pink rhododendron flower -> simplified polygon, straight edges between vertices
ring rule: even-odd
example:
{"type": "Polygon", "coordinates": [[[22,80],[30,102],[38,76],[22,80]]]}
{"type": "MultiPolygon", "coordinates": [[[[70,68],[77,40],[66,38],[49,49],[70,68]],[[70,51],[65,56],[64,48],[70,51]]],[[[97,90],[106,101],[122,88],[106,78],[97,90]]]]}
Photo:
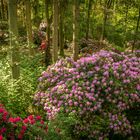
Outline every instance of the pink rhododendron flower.
{"type": "Polygon", "coordinates": [[[0,140],[3,140],[3,136],[1,134],[0,136],[0,140]]]}

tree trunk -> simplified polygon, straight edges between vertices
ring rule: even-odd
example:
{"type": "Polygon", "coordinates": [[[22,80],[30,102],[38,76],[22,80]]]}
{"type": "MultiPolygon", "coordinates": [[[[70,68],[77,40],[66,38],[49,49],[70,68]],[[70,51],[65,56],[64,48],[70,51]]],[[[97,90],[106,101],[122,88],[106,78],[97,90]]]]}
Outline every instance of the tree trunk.
{"type": "Polygon", "coordinates": [[[124,25],[124,34],[123,43],[125,48],[126,42],[125,44],[126,39],[127,27],[128,13],[129,9],[129,5],[127,4],[127,0],[125,4],[126,8],[125,18],[124,25]]]}
{"type": "Polygon", "coordinates": [[[31,7],[30,0],[25,0],[26,12],[26,22],[27,34],[27,38],[28,46],[30,50],[30,55],[34,54],[33,53],[32,46],[33,39],[32,36],[32,29],[31,16],[31,7]]]}
{"type": "Polygon", "coordinates": [[[34,21],[34,25],[38,28],[41,21],[40,22],[39,9],[39,0],[34,0],[33,7],[33,12],[34,10],[33,15],[34,21]]]}
{"type": "Polygon", "coordinates": [[[59,47],[60,55],[63,56],[64,56],[64,35],[63,28],[64,28],[63,24],[64,18],[63,13],[64,11],[63,6],[64,6],[62,2],[64,1],[60,2],[60,6],[59,11],[60,11],[59,15],[60,13],[59,18],[59,47]]]}
{"type": "Polygon", "coordinates": [[[99,40],[104,40],[105,36],[105,32],[107,19],[107,5],[106,7],[107,0],[105,2],[104,11],[103,15],[104,15],[103,21],[102,30],[101,39],[99,40]]]}
{"type": "Polygon", "coordinates": [[[115,0],[114,2],[113,11],[113,15],[115,23],[117,23],[117,18],[116,14],[117,10],[118,6],[117,8],[118,2],[118,0],[115,0]]]}
{"type": "Polygon", "coordinates": [[[87,18],[86,29],[87,27],[86,32],[86,38],[88,41],[89,34],[89,30],[90,20],[90,16],[91,4],[91,0],[88,0],[88,5],[87,18]]]}
{"type": "Polygon", "coordinates": [[[8,20],[8,6],[6,2],[5,9],[5,20],[8,20]]]}
{"type": "Polygon", "coordinates": [[[0,1],[0,20],[2,20],[2,3],[0,1]]]}
{"type": "Polygon", "coordinates": [[[3,21],[5,16],[3,15],[5,15],[4,8],[4,2],[5,1],[1,0],[1,9],[2,19],[3,21]]]}
{"type": "Polygon", "coordinates": [[[101,39],[99,40],[104,40],[105,39],[106,29],[107,19],[108,15],[108,11],[111,7],[111,5],[113,1],[111,0],[106,0],[105,3],[104,10],[104,14],[103,23],[102,30],[101,39]]]}
{"type": "Polygon", "coordinates": [[[73,58],[76,62],[77,61],[79,52],[78,43],[78,0],[73,0],[73,58]]]}
{"type": "Polygon", "coordinates": [[[24,28],[26,25],[25,21],[26,22],[25,20],[26,14],[26,9],[24,5],[22,8],[22,13],[21,17],[22,25],[24,28]]]}
{"type": "Polygon", "coordinates": [[[53,0],[53,62],[56,62],[58,58],[58,0],[53,0]]]}
{"type": "Polygon", "coordinates": [[[9,22],[10,38],[10,45],[12,52],[11,50],[12,62],[12,75],[13,79],[18,79],[20,75],[20,68],[19,64],[20,60],[19,48],[18,43],[18,33],[17,18],[17,9],[16,0],[8,0],[8,4],[9,18],[9,22]]]}
{"type": "Polygon", "coordinates": [[[140,23],[140,6],[139,8],[139,15],[137,21],[137,23],[134,36],[134,40],[132,46],[132,53],[134,50],[137,37],[137,35],[140,23]]]}
{"type": "Polygon", "coordinates": [[[50,18],[49,14],[49,10],[50,0],[45,0],[45,11],[47,26],[47,34],[46,38],[47,46],[45,52],[45,63],[46,67],[51,64],[51,61],[52,57],[51,59],[50,46],[50,22],[49,18],[50,18]]]}

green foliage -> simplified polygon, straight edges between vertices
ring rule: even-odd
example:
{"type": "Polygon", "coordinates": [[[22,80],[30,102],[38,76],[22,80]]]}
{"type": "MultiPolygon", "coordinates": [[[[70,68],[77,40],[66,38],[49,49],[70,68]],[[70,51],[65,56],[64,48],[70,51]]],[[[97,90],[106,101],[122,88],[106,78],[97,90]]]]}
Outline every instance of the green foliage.
{"type": "Polygon", "coordinates": [[[5,107],[13,114],[20,114],[21,117],[25,117],[29,113],[34,111],[33,108],[32,104],[33,102],[32,98],[36,88],[37,84],[37,78],[39,77],[40,73],[43,69],[43,67],[40,61],[41,57],[41,54],[35,55],[32,59],[28,58],[26,54],[24,55],[22,55],[21,62],[21,75],[18,81],[14,81],[11,77],[11,73],[10,60],[8,56],[4,57],[0,63],[1,69],[0,68],[0,73],[2,73],[0,77],[1,78],[0,85],[0,99],[3,104],[5,104],[5,107]]]}
{"type": "Polygon", "coordinates": [[[68,116],[65,114],[61,112],[61,113],[57,115],[57,116],[54,120],[49,122],[48,127],[49,127],[48,132],[48,136],[50,139],[48,140],[52,140],[57,139],[55,140],[59,139],[58,140],[61,138],[61,140],[75,140],[75,136],[73,132],[74,125],[75,125],[78,120],[77,119],[74,115],[75,114],[70,114],[72,115],[68,116]]]}

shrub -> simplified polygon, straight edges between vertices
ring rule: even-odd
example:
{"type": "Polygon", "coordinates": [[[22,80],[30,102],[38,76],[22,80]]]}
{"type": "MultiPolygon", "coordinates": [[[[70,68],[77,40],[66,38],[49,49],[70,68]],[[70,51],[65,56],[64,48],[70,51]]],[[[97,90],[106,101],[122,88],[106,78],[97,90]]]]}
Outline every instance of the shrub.
{"type": "Polygon", "coordinates": [[[48,129],[48,124],[42,120],[41,116],[38,116],[30,115],[27,117],[23,119],[22,119],[19,117],[13,117],[5,108],[1,103],[0,105],[0,133],[1,139],[8,139],[12,140],[21,139],[32,139],[37,137],[42,138],[43,138],[47,135],[48,129]]]}
{"type": "Polygon", "coordinates": [[[130,136],[137,137],[140,131],[140,121],[138,108],[140,108],[140,58],[132,56],[128,56],[122,53],[119,54],[114,52],[105,51],[101,51],[91,56],[80,58],[76,63],[70,58],[60,60],[55,64],[51,66],[45,71],[44,71],[39,79],[39,83],[38,90],[34,98],[36,102],[36,105],[42,105],[47,114],[48,119],[55,121],[56,119],[57,125],[61,124],[61,126],[65,125],[64,120],[61,122],[62,118],[58,116],[63,114],[63,117],[69,119],[70,117],[73,121],[69,122],[71,129],[70,133],[73,133],[74,137],[78,139],[101,139],[117,137],[117,136],[125,139],[130,136]],[[133,110],[133,113],[130,111],[133,110]]]}

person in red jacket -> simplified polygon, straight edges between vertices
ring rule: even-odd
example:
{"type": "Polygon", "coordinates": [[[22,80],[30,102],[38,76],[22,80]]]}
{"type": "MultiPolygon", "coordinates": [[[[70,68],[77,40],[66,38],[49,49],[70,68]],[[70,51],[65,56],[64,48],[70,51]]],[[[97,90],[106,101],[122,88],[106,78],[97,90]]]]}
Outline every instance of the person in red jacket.
{"type": "Polygon", "coordinates": [[[39,49],[43,51],[45,51],[47,46],[47,42],[46,39],[42,39],[42,41],[39,49]]]}

